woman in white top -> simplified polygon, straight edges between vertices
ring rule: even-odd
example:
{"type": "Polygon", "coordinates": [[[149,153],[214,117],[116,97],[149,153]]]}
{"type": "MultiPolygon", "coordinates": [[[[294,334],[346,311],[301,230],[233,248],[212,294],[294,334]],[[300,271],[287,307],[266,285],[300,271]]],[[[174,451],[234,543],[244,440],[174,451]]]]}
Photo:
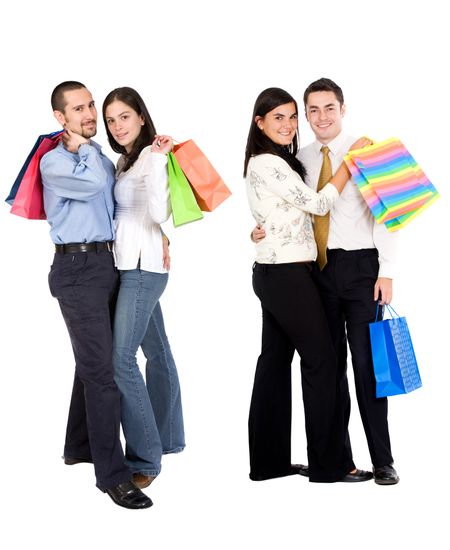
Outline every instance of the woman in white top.
{"type": "Polygon", "coordinates": [[[115,152],[121,153],[117,168],[114,192],[116,203],[115,217],[116,231],[114,250],[116,265],[120,274],[120,287],[115,311],[113,339],[113,363],[116,382],[121,393],[121,418],[126,444],[126,463],[133,473],[134,482],[141,488],[148,486],[160,472],[162,454],[180,452],[185,446],[183,420],[179,381],[175,364],[166,334],[159,300],[168,282],[168,259],[163,256],[163,237],[160,224],[166,221],[171,213],[167,176],[167,154],[172,148],[172,139],[167,136],[157,135],[152,120],[140,95],[133,88],[121,87],[109,93],[103,104],[103,116],[110,145],[115,152]],[[146,372],[145,381],[137,363],[136,354],[140,346],[146,358],[146,372]]]}
{"type": "MultiPolygon", "coordinates": [[[[256,370],[249,417],[250,475],[251,480],[261,480],[295,474],[307,475],[312,482],[365,481],[367,472],[356,470],[352,458],[346,453],[344,415],[337,383],[337,362],[321,301],[311,276],[312,265],[317,254],[310,214],[323,215],[328,212],[350,176],[344,163],[320,192],[316,193],[304,183],[305,169],[295,156],[298,149],[297,124],[298,110],[296,101],[286,92],[278,88],[268,88],[259,95],[255,104],[246,149],[244,171],[250,208],[256,222],[265,229],[266,238],[256,244],[256,259],[253,269],[253,288],[261,302],[263,318],[262,347],[256,370]],[[291,463],[291,363],[295,350],[300,354],[305,423],[308,451],[308,467],[291,463]]],[[[362,137],[353,147],[361,147],[370,142],[362,137]]]]}

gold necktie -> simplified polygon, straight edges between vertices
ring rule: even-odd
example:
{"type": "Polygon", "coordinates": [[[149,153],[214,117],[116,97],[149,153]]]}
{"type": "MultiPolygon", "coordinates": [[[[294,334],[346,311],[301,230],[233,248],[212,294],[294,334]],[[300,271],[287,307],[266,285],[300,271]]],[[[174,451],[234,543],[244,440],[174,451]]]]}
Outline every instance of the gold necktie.
{"type": "MultiPolygon", "coordinates": [[[[329,219],[330,215],[329,212],[323,216],[314,215],[314,233],[318,251],[318,255],[317,260],[321,271],[324,268],[327,262],[327,253],[326,255],[329,229],[329,219]]],[[[322,146],[321,151],[323,155],[323,160],[318,182],[317,190],[318,192],[329,182],[332,177],[332,168],[330,159],[328,155],[330,149],[326,146],[322,146]]]]}

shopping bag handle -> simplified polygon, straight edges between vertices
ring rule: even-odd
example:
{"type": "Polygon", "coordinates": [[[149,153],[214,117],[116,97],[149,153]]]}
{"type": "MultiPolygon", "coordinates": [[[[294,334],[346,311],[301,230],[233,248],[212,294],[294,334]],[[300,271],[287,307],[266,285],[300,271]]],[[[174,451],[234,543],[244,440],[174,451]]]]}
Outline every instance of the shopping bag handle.
{"type": "MultiPolygon", "coordinates": [[[[385,304],[386,307],[391,316],[391,318],[394,318],[394,316],[398,318],[399,316],[392,306],[388,305],[390,304],[385,304]]],[[[378,300],[377,305],[377,306],[375,318],[374,322],[377,322],[378,316],[379,306],[380,308],[380,303],[378,300]]],[[[383,313],[383,318],[384,316],[384,311],[383,313]]]]}

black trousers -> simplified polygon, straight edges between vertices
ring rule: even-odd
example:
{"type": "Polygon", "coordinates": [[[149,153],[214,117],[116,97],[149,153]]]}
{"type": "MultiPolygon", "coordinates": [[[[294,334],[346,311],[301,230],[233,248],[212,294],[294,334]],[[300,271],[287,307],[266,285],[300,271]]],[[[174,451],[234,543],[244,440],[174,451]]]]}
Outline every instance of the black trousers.
{"type": "Polygon", "coordinates": [[[337,364],[332,342],[318,292],[311,276],[310,264],[291,263],[270,265],[255,264],[253,271],[253,288],[261,302],[263,316],[262,347],[256,370],[250,408],[249,421],[250,478],[258,480],[291,475],[291,363],[295,349],[303,360],[301,374],[310,477],[311,481],[331,482],[339,480],[354,467],[345,445],[345,422],[337,379],[337,364]]]}
{"type": "MultiPolygon", "coordinates": [[[[350,399],[347,376],[347,340],[351,352],[357,400],[372,462],[376,468],[393,462],[391,450],[387,416],[388,412],[388,398],[376,398],[376,394],[368,324],[375,320],[377,302],[372,297],[379,270],[378,253],[377,249],[367,249],[352,251],[337,249],[327,251],[328,262],[322,272],[316,266],[312,273],[319,289],[338,358],[338,366],[341,389],[344,401],[346,425],[350,419],[350,399]]],[[[348,450],[351,454],[350,440],[347,433],[348,450]]]]}
{"type": "Polygon", "coordinates": [[[124,457],[120,439],[120,395],[113,378],[112,355],[112,339],[111,318],[117,290],[118,278],[112,255],[108,250],[98,252],[83,252],[72,254],[55,254],[54,261],[49,274],[49,284],[51,293],[58,301],[69,332],[75,358],[75,375],[67,425],[64,456],[73,458],[93,460],[98,488],[103,489],[113,487],[131,478],[131,473],[124,464],[124,457]]]}

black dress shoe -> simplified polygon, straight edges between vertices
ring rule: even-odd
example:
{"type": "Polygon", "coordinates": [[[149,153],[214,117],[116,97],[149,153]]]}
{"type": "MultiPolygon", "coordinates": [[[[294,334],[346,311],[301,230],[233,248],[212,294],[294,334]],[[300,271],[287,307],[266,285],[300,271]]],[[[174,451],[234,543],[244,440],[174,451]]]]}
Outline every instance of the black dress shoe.
{"type": "Polygon", "coordinates": [[[305,477],[309,477],[309,469],[308,465],[296,464],[292,464],[292,468],[295,472],[297,474],[305,477]]]}
{"type": "Polygon", "coordinates": [[[340,481],[343,482],[360,482],[367,481],[373,478],[373,473],[368,471],[357,469],[356,472],[352,473],[351,472],[345,475],[340,481]]]}
{"type": "Polygon", "coordinates": [[[73,465],[81,463],[93,463],[92,459],[72,458],[63,456],[64,463],[67,465],[73,465]]]}
{"type": "Polygon", "coordinates": [[[123,507],[131,509],[142,509],[151,507],[153,503],[132,481],[127,481],[112,488],[102,489],[102,491],[107,493],[116,504],[123,507]]]}
{"type": "Polygon", "coordinates": [[[373,468],[374,479],[376,484],[383,485],[393,485],[399,483],[399,477],[397,473],[392,464],[381,467],[373,468]]]}

